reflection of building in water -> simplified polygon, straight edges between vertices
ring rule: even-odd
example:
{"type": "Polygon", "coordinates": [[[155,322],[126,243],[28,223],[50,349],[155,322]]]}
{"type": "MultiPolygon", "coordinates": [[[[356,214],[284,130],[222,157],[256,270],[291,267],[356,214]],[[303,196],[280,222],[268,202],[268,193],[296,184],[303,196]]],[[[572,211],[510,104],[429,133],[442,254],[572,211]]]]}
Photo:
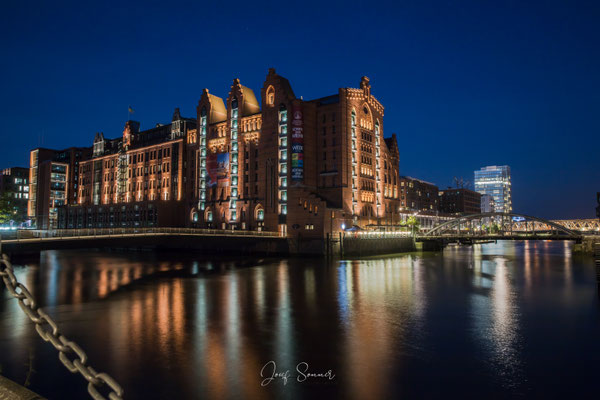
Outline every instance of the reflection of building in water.
{"type": "Polygon", "coordinates": [[[290,296],[290,292],[289,269],[285,261],[281,261],[276,270],[277,282],[277,305],[278,311],[275,323],[276,334],[275,353],[277,356],[277,362],[284,366],[292,366],[297,362],[294,357],[293,347],[290,345],[295,342],[294,334],[293,319],[291,315],[292,310],[290,296]]]}
{"type": "MultiPolygon", "coordinates": [[[[520,361],[516,347],[518,340],[518,324],[519,312],[515,300],[506,258],[485,254],[478,245],[474,253],[473,285],[475,291],[470,295],[473,320],[473,331],[477,340],[481,343],[485,350],[493,354],[494,365],[502,371],[500,375],[508,379],[514,379],[515,375],[520,373],[520,361]]],[[[527,277],[529,265],[526,257],[524,266],[519,264],[518,268],[526,268],[523,272],[527,277]]],[[[507,245],[502,244],[503,250],[508,250],[507,245]]],[[[511,251],[503,251],[504,255],[511,251]]],[[[510,247],[515,247],[511,242],[510,247]]]]}
{"type": "Polygon", "coordinates": [[[515,374],[519,374],[521,365],[519,353],[516,347],[518,342],[518,322],[519,312],[514,297],[515,295],[512,290],[508,269],[505,258],[500,257],[495,260],[496,264],[496,274],[492,291],[491,296],[493,310],[492,319],[492,339],[497,362],[506,372],[507,376],[513,379],[515,374]]]}
{"type": "MultiPolygon", "coordinates": [[[[248,326],[256,326],[265,319],[266,285],[267,275],[263,268],[248,270],[237,270],[235,264],[217,263],[216,268],[221,269],[225,275],[212,279],[206,277],[189,282],[185,287],[185,298],[194,298],[195,302],[184,310],[188,324],[192,324],[190,336],[187,340],[190,357],[196,379],[188,383],[190,387],[189,393],[201,393],[208,398],[238,398],[259,399],[263,393],[259,383],[259,374],[265,355],[261,354],[257,341],[257,331],[248,332],[248,326]],[[253,278],[247,281],[238,276],[247,271],[253,278]]],[[[207,262],[195,267],[206,270],[214,269],[213,263],[207,262]]],[[[288,336],[281,340],[291,340],[288,336]]]]}
{"type": "Polygon", "coordinates": [[[77,252],[61,252],[49,251],[42,253],[41,264],[45,267],[39,269],[32,275],[33,283],[31,287],[37,294],[42,306],[51,306],[68,303],[77,304],[106,297],[123,287],[131,284],[135,281],[160,271],[179,270],[185,267],[182,263],[158,262],[152,261],[148,263],[133,261],[123,258],[121,262],[115,260],[116,255],[110,255],[114,258],[100,256],[91,258],[82,256],[77,252]],[[70,262],[66,263],[64,258],[68,258],[70,262]]]}
{"type": "Polygon", "coordinates": [[[389,364],[399,349],[394,348],[403,343],[403,332],[408,324],[413,322],[415,316],[424,312],[424,299],[418,297],[424,294],[422,286],[415,286],[416,278],[421,272],[410,256],[391,259],[356,261],[343,263],[338,269],[338,303],[340,315],[344,322],[346,334],[345,352],[348,354],[349,362],[341,375],[346,376],[351,387],[349,392],[353,398],[359,399],[372,398],[384,398],[383,390],[389,383],[389,364]]]}

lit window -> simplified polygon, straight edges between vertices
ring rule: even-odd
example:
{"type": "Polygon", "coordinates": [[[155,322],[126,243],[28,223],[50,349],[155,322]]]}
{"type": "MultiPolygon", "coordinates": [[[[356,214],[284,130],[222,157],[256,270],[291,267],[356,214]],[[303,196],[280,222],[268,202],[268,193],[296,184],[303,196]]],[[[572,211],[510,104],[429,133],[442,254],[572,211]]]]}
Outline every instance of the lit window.
{"type": "Polygon", "coordinates": [[[275,92],[273,87],[271,85],[267,90],[266,98],[267,104],[267,105],[272,106],[274,105],[275,97],[275,92]]]}

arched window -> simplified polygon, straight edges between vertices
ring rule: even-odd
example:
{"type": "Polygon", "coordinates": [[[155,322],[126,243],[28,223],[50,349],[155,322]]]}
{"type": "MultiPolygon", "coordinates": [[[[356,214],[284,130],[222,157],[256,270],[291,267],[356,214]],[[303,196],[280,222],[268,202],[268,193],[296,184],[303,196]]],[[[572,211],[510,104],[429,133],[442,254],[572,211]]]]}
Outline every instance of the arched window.
{"type": "Polygon", "coordinates": [[[238,107],[238,103],[237,98],[234,98],[231,103],[232,110],[233,109],[237,109],[238,107]]]}
{"type": "Polygon", "coordinates": [[[264,219],[264,209],[260,208],[262,209],[258,209],[256,219],[259,221],[263,221],[264,219]]]}
{"type": "Polygon", "coordinates": [[[266,104],[270,106],[273,106],[275,101],[275,92],[273,86],[269,86],[266,93],[266,104]]]}

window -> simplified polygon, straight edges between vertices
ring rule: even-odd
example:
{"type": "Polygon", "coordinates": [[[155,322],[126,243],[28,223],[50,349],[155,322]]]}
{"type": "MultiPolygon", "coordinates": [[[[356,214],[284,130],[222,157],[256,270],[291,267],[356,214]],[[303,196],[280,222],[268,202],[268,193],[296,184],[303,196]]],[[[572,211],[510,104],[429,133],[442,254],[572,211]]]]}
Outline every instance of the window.
{"type": "Polygon", "coordinates": [[[275,99],[275,92],[273,87],[271,85],[267,90],[266,98],[267,100],[267,105],[272,106],[274,105],[275,99]]]}

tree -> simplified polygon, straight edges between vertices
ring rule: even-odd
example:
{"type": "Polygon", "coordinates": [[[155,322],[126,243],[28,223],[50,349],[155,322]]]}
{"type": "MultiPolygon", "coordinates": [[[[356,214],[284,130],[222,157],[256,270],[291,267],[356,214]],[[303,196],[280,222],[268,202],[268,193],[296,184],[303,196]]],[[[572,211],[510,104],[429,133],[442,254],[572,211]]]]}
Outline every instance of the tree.
{"type": "Polygon", "coordinates": [[[416,230],[417,230],[420,225],[420,223],[416,217],[415,216],[411,216],[407,219],[406,224],[406,225],[410,227],[411,229],[412,234],[414,235],[416,230]]]}
{"type": "Polygon", "coordinates": [[[8,192],[4,192],[0,197],[0,224],[5,224],[9,222],[12,218],[13,214],[13,207],[10,200],[10,195],[8,192]]]}
{"type": "Polygon", "coordinates": [[[500,229],[500,226],[496,223],[495,222],[491,225],[490,229],[490,233],[495,234],[499,233],[500,229]]]}
{"type": "Polygon", "coordinates": [[[17,211],[16,205],[13,200],[9,192],[4,192],[0,197],[0,224],[7,224],[12,221],[17,224],[24,222],[22,215],[17,211]]]}

